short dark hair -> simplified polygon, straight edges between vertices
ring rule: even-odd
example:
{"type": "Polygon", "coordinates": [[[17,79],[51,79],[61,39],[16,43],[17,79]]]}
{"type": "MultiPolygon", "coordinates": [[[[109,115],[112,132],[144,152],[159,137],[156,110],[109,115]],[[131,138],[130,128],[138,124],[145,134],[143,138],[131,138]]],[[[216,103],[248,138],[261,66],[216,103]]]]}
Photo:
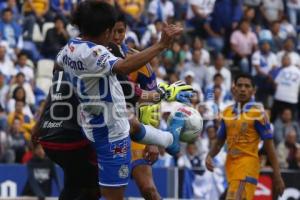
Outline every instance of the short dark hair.
{"type": "Polygon", "coordinates": [[[1,13],[3,17],[4,13],[8,12],[13,13],[12,9],[10,8],[7,8],[3,9],[1,13]]]}
{"type": "Polygon", "coordinates": [[[120,11],[117,15],[116,22],[122,22],[126,28],[127,25],[127,20],[125,14],[121,12],[120,11]]]}
{"type": "Polygon", "coordinates": [[[255,87],[255,82],[253,77],[249,74],[245,73],[240,73],[242,74],[239,74],[235,77],[234,82],[235,85],[239,79],[242,78],[249,79],[251,83],[252,87],[255,87]]]}
{"type": "Polygon", "coordinates": [[[81,34],[91,36],[93,37],[98,36],[103,33],[108,29],[112,29],[115,24],[116,20],[116,10],[110,5],[106,3],[93,0],[89,0],[91,1],[85,1],[81,2],[75,10],[72,15],[72,24],[76,25],[78,28],[81,34]]]}
{"type": "Polygon", "coordinates": [[[28,57],[27,53],[23,51],[21,51],[18,55],[17,57],[20,58],[23,56],[24,56],[28,57]]]}
{"type": "Polygon", "coordinates": [[[221,73],[217,73],[213,76],[213,80],[214,80],[219,77],[223,79],[224,79],[224,78],[221,73]]]}

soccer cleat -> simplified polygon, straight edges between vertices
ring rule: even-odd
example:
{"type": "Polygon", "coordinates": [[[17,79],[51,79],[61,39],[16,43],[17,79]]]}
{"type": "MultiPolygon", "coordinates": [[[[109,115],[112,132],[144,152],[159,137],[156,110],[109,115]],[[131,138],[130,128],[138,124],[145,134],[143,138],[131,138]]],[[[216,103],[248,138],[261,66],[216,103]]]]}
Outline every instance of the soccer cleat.
{"type": "Polygon", "coordinates": [[[185,124],[184,117],[183,113],[179,112],[176,112],[170,122],[168,127],[168,131],[173,134],[173,142],[170,146],[166,148],[167,153],[174,156],[178,153],[180,152],[180,139],[179,141],[181,131],[185,124]]]}

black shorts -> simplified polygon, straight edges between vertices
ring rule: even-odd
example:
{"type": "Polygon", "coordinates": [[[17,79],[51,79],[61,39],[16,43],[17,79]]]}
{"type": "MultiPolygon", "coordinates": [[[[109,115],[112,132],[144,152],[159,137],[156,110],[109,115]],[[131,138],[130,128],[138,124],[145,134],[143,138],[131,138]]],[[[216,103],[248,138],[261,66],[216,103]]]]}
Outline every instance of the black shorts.
{"type": "Polygon", "coordinates": [[[90,189],[93,188],[99,188],[98,179],[98,169],[95,150],[91,145],[86,145],[86,146],[78,149],[72,150],[55,150],[44,148],[46,154],[50,159],[56,163],[63,169],[64,173],[64,190],[70,190],[86,188],[90,189]]]}

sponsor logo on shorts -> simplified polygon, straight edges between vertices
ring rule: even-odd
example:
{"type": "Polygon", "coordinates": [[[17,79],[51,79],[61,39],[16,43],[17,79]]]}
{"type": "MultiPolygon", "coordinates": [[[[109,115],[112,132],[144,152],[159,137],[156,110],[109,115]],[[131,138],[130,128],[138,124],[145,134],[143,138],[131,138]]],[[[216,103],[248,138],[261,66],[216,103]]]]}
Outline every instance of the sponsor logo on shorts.
{"type": "Polygon", "coordinates": [[[63,121],[57,122],[45,121],[43,125],[43,128],[49,129],[50,128],[61,128],[62,126],[63,121]]]}
{"type": "Polygon", "coordinates": [[[120,157],[123,158],[127,156],[127,152],[129,147],[128,142],[127,140],[124,140],[118,143],[115,143],[111,144],[110,149],[111,153],[112,151],[113,157],[114,158],[120,157]]]}
{"type": "Polygon", "coordinates": [[[129,169],[127,165],[121,165],[120,169],[119,170],[119,177],[122,178],[127,178],[129,175],[129,169]]]}

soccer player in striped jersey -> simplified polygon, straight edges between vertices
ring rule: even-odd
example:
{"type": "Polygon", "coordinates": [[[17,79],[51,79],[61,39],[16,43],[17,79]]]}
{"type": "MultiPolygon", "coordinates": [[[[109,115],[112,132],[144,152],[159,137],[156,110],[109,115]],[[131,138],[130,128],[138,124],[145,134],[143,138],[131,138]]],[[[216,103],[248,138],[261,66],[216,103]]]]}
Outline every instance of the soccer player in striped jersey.
{"type": "MultiPolygon", "coordinates": [[[[65,73],[67,73],[70,81],[75,88],[75,92],[80,102],[80,121],[84,132],[87,138],[94,143],[97,155],[99,171],[99,181],[101,188],[101,193],[104,198],[116,200],[123,199],[124,193],[124,188],[128,183],[130,164],[129,126],[124,94],[115,74],[127,74],[138,69],[170,45],[173,38],[177,35],[181,33],[182,29],[176,26],[166,24],[160,42],[143,51],[123,60],[114,56],[104,47],[110,39],[111,29],[113,28],[115,21],[114,9],[107,4],[94,1],[86,1],[79,4],[73,16],[73,23],[79,27],[82,37],[70,40],[68,44],[62,49],[57,58],[57,63],[64,68],[65,73]]],[[[177,113],[170,125],[168,133],[172,133],[173,138],[169,141],[168,151],[175,153],[179,151],[179,134],[184,124],[181,113],[177,113]]],[[[146,134],[152,128],[145,126],[140,126],[140,131],[132,137],[137,141],[146,143],[153,139],[153,137],[157,137],[157,143],[160,143],[159,138],[167,138],[167,133],[162,133],[159,137],[155,134],[146,134]]],[[[174,98],[176,89],[175,89],[169,99],[174,98]]]]}

